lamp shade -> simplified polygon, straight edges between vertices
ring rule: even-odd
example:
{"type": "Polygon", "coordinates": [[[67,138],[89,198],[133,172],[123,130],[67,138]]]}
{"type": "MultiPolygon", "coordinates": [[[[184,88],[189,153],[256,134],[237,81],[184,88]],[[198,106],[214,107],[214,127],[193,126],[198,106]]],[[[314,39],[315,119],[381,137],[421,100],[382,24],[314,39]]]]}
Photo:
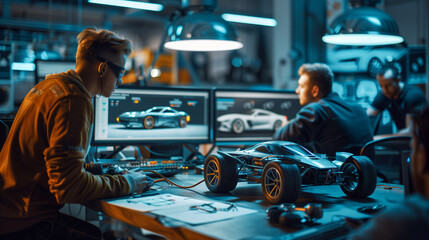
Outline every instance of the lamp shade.
{"type": "Polygon", "coordinates": [[[322,39],[324,42],[332,44],[349,45],[386,45],[400,43],[405,40],[399,34],[398,27],[394,19],[390,15],[375,7],[363,6],[361,7],[352,9],[347,11],[334,20],[330,26],[326,35],[322,39]]]}
{"type": "Polygon", "coordinates": [[[243,47],[243,44],[237,40],[237,35],[233,26],[219,16],[209,11],[204,11],[200,12],[196,11],[192,11],[176,20],[168,29],[168,39],[165,44],[164,47],[168,49],[184,51],[223,51],[239,49],[243,47]]]}

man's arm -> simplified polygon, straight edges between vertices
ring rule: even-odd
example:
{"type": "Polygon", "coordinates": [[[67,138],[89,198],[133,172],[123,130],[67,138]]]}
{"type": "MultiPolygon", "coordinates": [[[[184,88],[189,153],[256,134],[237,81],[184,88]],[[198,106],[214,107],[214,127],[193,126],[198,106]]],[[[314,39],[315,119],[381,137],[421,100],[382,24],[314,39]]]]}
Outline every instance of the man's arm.
{"type": "Polygon", "coordinates": [[[368,106],[367,110],[366,111],[368,116],[373,117],[373,116],[377,116],[380,112],[381,111],[371,106],[368,106]]]}
{"type": "Polygon", "coordinates": [[[290,121],[287,125],[277,130],[273,137],[273,140],[293,141],[302,144],[308,143],[313,140],[314,130],[317,125],[317,119],[314,107],[307,105],[300,110],[295,118],[290,121]]]}

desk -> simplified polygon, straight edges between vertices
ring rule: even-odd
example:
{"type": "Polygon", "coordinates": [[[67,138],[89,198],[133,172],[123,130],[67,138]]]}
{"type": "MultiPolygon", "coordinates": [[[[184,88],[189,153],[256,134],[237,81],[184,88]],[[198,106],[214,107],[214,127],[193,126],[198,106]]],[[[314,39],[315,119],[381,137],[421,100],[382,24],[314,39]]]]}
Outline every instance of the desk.
{"type": "MultiPolygon", "coordinates": [[[[182,189],[175,187],[170,187],[166,182],[160,182],[154,186],[163,192],[208,201],[233,202],[238,206],[256,210],[254,213],[221,221],[198,225],[191,225],[177,221],[164,219],[160,221],[156,215],[149,213],[143,213],[109,203],[109,200],[103,199],[90,202],[87,206],[102,213],[131,225],[151,231],[162,235],[169,239],[245,239],[259,237],[278,237],[297,230],[269,223],[265,218],[266,210],[270,204],[264,200],[260,184],[251,184],[241,181],[233,192],[226,194],[216,194],[209,191],[204,183],[192,189],[182,189]]],[[[339,219],[338,216],[344,216],[356,218],[365,218],[369,216],[355,210],[359,207],[377,203],[383,203],[389,208],[401,202],[404,196],[402,187],[389,190],[382,186],[377,186],[376,191],[369,198],[359,199],[350,199],[343,193],[338,185],[325,186],[304,187],[301,196],[295,204],[298,207],[302,207],[309,203],[321,203],[323,207],[323,218],[317,221],[323,224],[339,219]]],[[[192,185],[203,179],[203,175],[197,175],[190,171],[170,178],[174,182],[186,186],[192,185]]]]}

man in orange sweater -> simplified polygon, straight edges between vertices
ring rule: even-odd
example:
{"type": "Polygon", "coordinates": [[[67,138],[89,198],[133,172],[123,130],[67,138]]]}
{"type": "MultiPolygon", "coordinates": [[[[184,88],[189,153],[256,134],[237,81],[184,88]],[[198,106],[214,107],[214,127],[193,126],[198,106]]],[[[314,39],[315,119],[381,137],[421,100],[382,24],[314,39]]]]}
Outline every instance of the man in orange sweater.
{"type": "Polygon", "coordinates": [[[45,79],[30,90],[21,105],[7,139],[0,154],[0,239],[102,239],[100,230],[87,222],[59,213],[59,209],[66,203],[84,203],[93,199],[117,196],[143,191],[148,183],[145,174],[130,172],[123,175],[94,175],[84,170],[83,165],[90,141],[90,135],[94,116],[91,98],[97,95],[108,97],[121,82],[127,57],[131,51],[131,44],[129,40],[120,38],[110,31],[87,28],[78,35],[78,47],[76,57],[76,69],[62,73],[49,75],[45,79]]]}

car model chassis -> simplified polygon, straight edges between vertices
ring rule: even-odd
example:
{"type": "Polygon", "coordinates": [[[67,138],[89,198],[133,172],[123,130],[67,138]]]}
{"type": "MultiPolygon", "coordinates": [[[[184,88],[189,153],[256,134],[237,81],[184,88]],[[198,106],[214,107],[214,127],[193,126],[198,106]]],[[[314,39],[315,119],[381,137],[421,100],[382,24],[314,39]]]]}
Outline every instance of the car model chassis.
{"type": "Polygon", "coordinates": [[[219,151],[215,154],[209,155],[206,159],[204,165],[204,176],[206,185],[210,191],[217,193],[224,193],[234,190],[239,180],[242,181],[261,183],[264,196],[269,203],[276,204],[287,202],[295,202],[299,197],[302,186],[329,185],[338,184],[347,196],[359,198],[370,196],[374,191],[376,186],[376,171],[373,162],[368,158],[364,156],[357,156],[351,155],[342,162],[337,160],[333,160],[335,167],[328,169],[319,169],[314,167],[299,163],[299,156],[272,156],[260,159],[248,155],[238,156],[234,156],[225,152],[219,151]]]}

